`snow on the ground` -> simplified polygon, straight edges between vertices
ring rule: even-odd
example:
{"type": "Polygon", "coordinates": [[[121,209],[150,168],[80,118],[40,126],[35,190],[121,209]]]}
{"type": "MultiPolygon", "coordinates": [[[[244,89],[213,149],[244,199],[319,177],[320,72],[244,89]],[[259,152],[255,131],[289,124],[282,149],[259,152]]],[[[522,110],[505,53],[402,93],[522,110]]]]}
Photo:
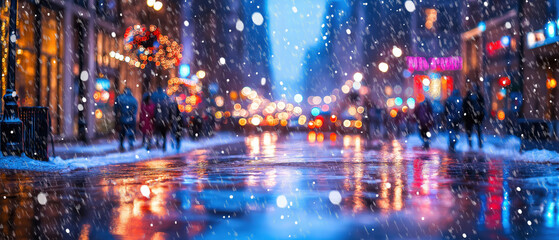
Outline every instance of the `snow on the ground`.
{"type": "MultiPolygon", "coordinates": [[[[458,140],[456,147],[456,152],[478,151],[489,155],[506,157],[515,160],[519,160],[531,162],[546,162],[559,163],[559,153],[554,151],[537,149],[520,152],[520,146],[521,142],[519,138],[515,136],[511,136],[483,135],[483,148],[481,152],[477,145],[478,143],[477,136],[472,136],[472,149],[468,146],[466,134],[461,134],[458,140]]],[[[431,148],[448,150],[448,133],[440,133],[431,138],[431,148]]],[[[404,141],[408,149],[418,148],[422,146],[422,142],[418,134],[414,134],[407,137],[404,141]]]]}
{"type": "MultiPolygon", "coordinates": [[[[93,144],[94,148],[90,145],[82,145],[81,143],[72,145],[68,145],[64,144],[54,147],[57,152],[63,152],[61,151],[67,152],[80,153],[95,154],[104,152],[109,151],[113,151],[118,150],[119,146],[119,140],[109,140],[104,143],[99,143],[93,144]]],[[[137,147],[141,145],[141,140],[139,141],[135,141],[134,144],[137,147]]]]}
{"type": "Polygon", "coordinates": [[[52,162],[44,162],[29,158],[23,154],[21,157],[13,156],[0,157],[0,169],[28,170],[41,171],[57,171],[66,169],[66,167],[59,165],[55,164],[52,162]]]}
{"type": "MultiPolygon", "coordinates": [[[[91,168],[100,166],[116,164],[136,162],[154,158],[158,158],[175,155],[179,153],[176,149],[172,149],[172,144],[168,144],[166,152],[161,149],[153,149],[148,151],[144,148],[137,149],[132,151],[113,153],[101,156],[83,157],[68,159],[61,159],[60,157],[52,158],[47,162],[39,161],[31,159],[25,156],[19,157],[6,157],[0,158],[0,168],[5,169],[27,170],[38,171],[59,171],[91,168]]],[[[194,149],[211,147],[220,145],[236,143],[244,141],[244,137],[236,135],[232,133],[221,133],[211,138],[203,139],[198,141],[184,140],[181,144],[180,153],[187,152],[194,149]]],[[[95,148],[95,146],[90,147],[95,148]]]]}

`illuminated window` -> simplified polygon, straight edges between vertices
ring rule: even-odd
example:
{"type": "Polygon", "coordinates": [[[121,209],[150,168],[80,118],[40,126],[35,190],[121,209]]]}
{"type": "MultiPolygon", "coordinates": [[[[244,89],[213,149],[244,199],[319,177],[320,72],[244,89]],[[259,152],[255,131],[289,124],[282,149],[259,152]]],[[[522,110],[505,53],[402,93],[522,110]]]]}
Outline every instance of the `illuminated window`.
{"type": "Polygon", "coordinates": [[[36,106],[37,93],[36,80],[35,78],[36,74],[37,52],[35,46],[35,10],[33,6],[27,2],[23,1],[18,9],[18,17],[21,18],[17,22],[17,28],[20,33],[19,38],[17,41],[16,62],[20,66],[15,69],[17,69],[16,76],[16,91],[20,97],[19,102],[20,106],[36,106]]]}
{"type": "Polygon", "coordinates": [[[60,132],[60,124],[62,121],[62,116],[61,109],[64,104],[62,100],[64,92],[62,86],[62,66],[63,45],[62,21],[62,12],[43,7],[40,12],[41,16],[41,30],[42,36],[40,58],[40,85],[38,91],[40,91],[40,98],[38,98],[40,105],[49,107],[51,118],[52,131],[56,134],[60,132]]]}
{"type": "Polygon", "coordinates": [[[432,8],[427,8],[429,9],[425,9],[425,28],[430,30],[431,29],[432,29],[434,25],[437,20],[437,10],[432,8]]]}

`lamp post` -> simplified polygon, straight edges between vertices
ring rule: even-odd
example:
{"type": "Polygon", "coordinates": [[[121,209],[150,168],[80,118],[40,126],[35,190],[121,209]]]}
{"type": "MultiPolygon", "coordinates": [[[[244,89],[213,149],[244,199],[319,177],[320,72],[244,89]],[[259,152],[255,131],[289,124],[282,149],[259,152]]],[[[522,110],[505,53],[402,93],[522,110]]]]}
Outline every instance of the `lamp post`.
{"type": "Polygon", "coordinates": [[[17,101],[18,98],[15,89],[16,57],[16,30],[17,8],[17,0],[10,0],[9,13],[9,26],[8,30],[9,34],[8,41],[8,59],[7,68],[8,66],[7,76],[6,93],[3,97],[4,103],[4,108],[3,117],[0,123],[1,132],[0,143],[3,155],[20,156],[23,150],[23,142],[22,136],[23,126],[22,122],[19,118],[19,111],[17,101]]]}

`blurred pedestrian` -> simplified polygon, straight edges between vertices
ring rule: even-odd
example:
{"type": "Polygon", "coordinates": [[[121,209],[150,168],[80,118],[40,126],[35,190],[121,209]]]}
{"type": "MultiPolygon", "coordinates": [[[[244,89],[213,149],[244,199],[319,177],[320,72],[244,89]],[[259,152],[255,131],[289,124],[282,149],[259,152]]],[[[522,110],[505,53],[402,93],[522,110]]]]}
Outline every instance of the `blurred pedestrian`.
{"type": "Polygon", "coordinates": [[[462,100],[459,89],[455,89],[452,93],[452,95],[447,98],[445,103],[444,110],[444,115],[449,133],[449,151],[453,152],[455,151],[455,147],[457,143],[460,130],[460,126],[462,119],[463,114],[462,109],[463,109],[462,104],[462,100]]]}
{"type": "Polygon", "coordinates": [[[145,94],[142,100],[140,115],[140,120],[139,124],[140,130],[143,135],[143,144],[147,150],[150,150],[153,138],[154,126],[155,108],[155,104],[153,103],[149,94],[145,94]]]}
{"type": "Polygon", "coordinates": [[[483,120],[485,116],[485,103],[480,90],[479,86],[474,85],[473,90],[469,90],[463,101],[463,111],[464,115],[463,119],[465,127],[466,132],[468,137],[468,143],[471,149],[472,147],[472,132],[474,129],[477,130],[478,138],[478,145],[479,149],[482,149],[483,142],[482,135],[482,126],[483,120]]]}
{"type": "Polygon", "coordinates": [[[181,140],[183,136],[185,124],[185,119],[179,109],[178,104],[176,101],[172,101],[170,105],[170,109],[172,120],[172,129],[173,135],[175,139],[175,146],[177,150],[180,150],[181,142],[181,140]]]}
{"type": "Polygon", "coordinates": [[[213,136],[215,128],[215,119],[214,117],[215,109],[208,107],[202,114],[202,126],[201,130],[205,137],[209,137],[213,136]]]}
{"type": "MultiPolygon", "coordinates": [[[[139,124],[140,130],[143,134],[143,132],[141,128],[142,118],[142,111],[144,108],[143,106],[144,102],[149,95],[150,99],[151,102],[151,93],[149,92],[145,92],[142,97],[142,101],[140,103],[140,115],[139,124]]],[[[142,146],[145,146],[146,144],[146,137],[144,133],[142,137],[142,146]]]]}
{"type": "Polygon", "coordinates": [[[203,121],[202,117],[196,114],[195,114],[191,116],[190,119],[188,126],[189,130],[189,134],[192,140],[198,140],[201,136],[203,121]]]}
{"type": "Polygon", "coordinates": [[[370,112],[369,117],[371,121],[371,126],[372,124],[370,131],[372,136],[379,136],[381,133],[381,113],[376,107],[372,107],[370,110],[370,112]]]}
{"type": "Polygon", "coordinates": [[[420,103],[416,106],[414,111],[414,115],[418,124],[419,131],[423,144],[423,149],[429,149],[430,145],[430,139],[432,134],[430,131],[434,124],[433,113],[432,105],[428,99],[426,99],[420,103]]]}
{"type": "Polygon", "coordinates": [[[169,96],[166,94],[162,87],[158,87],[156,91],[153,93],[151,98],[155,106],[154,117],[154,130],[156,141],[156,146],[162,146],[163,150],[166,151],[167,135],[171,122],[169,110],[170,100],[169,96]]]}
{"type": "Polygon", "coordinates": [[[124,140],[126,136],[129,141],[129,148],[132,148],[134,143],[135,137],[136,117],[138,105],[137,101],[132,94],[130,88],[125,88],[123,93],[116,98],[115,103],[115,114],[117,122],[117,127],[119,134],[120,145],[119,148],[120,151],[124,151],[124,140]]]}

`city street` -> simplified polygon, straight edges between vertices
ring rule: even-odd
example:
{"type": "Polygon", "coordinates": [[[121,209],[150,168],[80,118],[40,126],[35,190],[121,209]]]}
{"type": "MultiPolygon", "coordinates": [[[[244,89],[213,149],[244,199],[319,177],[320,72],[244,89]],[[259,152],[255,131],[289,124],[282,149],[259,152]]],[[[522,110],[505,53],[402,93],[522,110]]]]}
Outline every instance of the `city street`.
{"type": "Polygon", "coordinates": [[[0,92],[0,239],[452,239],[559,239],[559,0],[234,0],[0,0],[1,85],[0,92]]]}
{"type": "Polygon", "coordinates": [[[349,136],[297,133],[286,135],[266,132],[246,137],[244,144],[230,144],[198,149],[167,158],[63,172],[37,172],[1,170],[0,214],[0,239],[39,239],[280,239],[298,238],[325,239],[526,239],[530,238],[555,239],[559,232],[559,165],[529,163],[476,152],[450,154],[437,148],[427,151],[406,147],[402,141],[369,141],[358,135],[349,136]]]}

